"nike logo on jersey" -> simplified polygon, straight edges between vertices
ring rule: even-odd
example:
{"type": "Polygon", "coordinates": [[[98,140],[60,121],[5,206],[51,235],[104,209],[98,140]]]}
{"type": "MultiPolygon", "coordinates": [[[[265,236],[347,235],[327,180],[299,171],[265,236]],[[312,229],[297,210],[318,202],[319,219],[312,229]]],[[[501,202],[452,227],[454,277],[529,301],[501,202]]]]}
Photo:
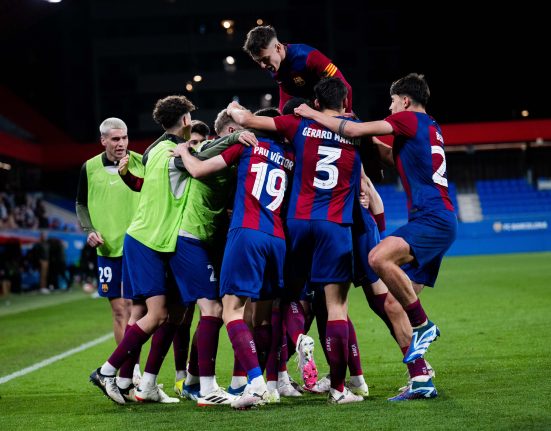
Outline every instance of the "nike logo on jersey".
{"type": "Polygon", "coordinates": [[[116,180],[114,181],[109,181],[109,184],[112,185],[116,184],[118,181],[116,180]]]}

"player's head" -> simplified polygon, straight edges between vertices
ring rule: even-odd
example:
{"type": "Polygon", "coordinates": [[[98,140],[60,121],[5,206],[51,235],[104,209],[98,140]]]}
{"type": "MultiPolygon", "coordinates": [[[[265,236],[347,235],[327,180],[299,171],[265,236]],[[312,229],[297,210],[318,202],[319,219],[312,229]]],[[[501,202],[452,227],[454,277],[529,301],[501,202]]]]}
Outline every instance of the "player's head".
{"type": "Polygon", "coordinates": [[[188,100],[185,96],[175,95],[171,95],[157,101],[153,111],[153,118],[155,122],[162,126],[164,130],[170,131],[176,133],[181,130],[187,129],[191,129],[191,117],[189,113],[196,109],[192,102],[188,100]]]}
{"type": "Polygon", "coordinates": [[[275,29],[271,26],[257,26],[248,32],[243,48],[250,56],[253,60],[259,64],[261,68],[266,69],[273,73],[277,72],[285,56],[285,46],[278,41],[275,29]]]}
{"type": "Polygon", "coordinates": [[[191,135],[190,140],[196,140],[197,142],[201,142],[205,140],[210,135],[210,130],[209,126],[205,123],[199,120],[192,120],[191,125],[191,135]]]}
{"type": "Polygon", "coordinates": [[[282,111],[282,115],[285,115],[294,114],[294,109],[302,104],[310,104],[310,103],[307,99],[298,97],[294,97],[294,98],[288,100],[283,107],[282,111]]]}
{"type": "Polygon", "coordinates": [[[117,161],[123,158],[127,152],[128,142],[128,132],[126,124],[121,119],[112,117],[104,120],[99,126],[101,142],[105,149],[108,159],[112,161],[117,161]]]}
{"type": "Polygon", "coordinates": [[[234,131],[243,129],[243,127],[236,123],[231,116],[227,114],[227,110],[223,108],[223,110],[219,112],[216,119],[214,123],[214,127],[215,131],[218,136],[223,137],[228,135],[234,132],[234,131]]]}
{"type": "Polygon", "coordinates": [[[276,108],[272,107],[266,107],[268,108],[263,108],[258,110],[254,112],[254,115],[258,116],[262,116],[269,117],[273,118],[281,115],[280,111],[276,108]]]}
{"type": "Polygon", "coordinates": [[[329,78],[325,78],[319,81],[314,87],[314,98],[315,96],[314,104],[317,109],[322,110],[328,109],[340,112],[346,108],[346,101],[348,90],[343,82],[338,78],[333,77],[329,78]]]}
{"type": "Polygon", "coordinates": [[[391,101],[390,110],[393,113],[404,111],[411,108],[417,108],[419,107],[424,110],[428,102],[430,95],[430,91],[427,83],[424,78],[424,76],[416,73],[411,73],[393,82],[390,88],[391,101]]]}

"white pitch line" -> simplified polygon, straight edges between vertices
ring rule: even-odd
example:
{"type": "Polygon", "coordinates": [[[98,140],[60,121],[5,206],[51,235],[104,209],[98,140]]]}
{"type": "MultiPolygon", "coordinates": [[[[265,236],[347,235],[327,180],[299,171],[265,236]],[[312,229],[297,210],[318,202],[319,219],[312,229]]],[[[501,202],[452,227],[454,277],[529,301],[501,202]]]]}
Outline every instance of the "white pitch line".
{"type": "Polygon", "coordinates": [[[0,377],[0,384],[3,384],[11,380],[25,375],[58,361],[74,354],[82,351],[108,340],[113,337],[113,333],[111,332],[89,342],[83,344],[77,347],[52,357],[20,370],[6,376],[0,377]]]}

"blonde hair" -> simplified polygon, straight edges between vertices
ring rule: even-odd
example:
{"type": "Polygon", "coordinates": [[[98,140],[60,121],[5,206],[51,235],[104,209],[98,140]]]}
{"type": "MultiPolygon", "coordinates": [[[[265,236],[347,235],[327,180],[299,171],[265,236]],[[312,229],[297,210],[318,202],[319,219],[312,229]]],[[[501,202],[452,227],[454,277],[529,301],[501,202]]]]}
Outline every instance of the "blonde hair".
{"type": "Polygon", "coordinates": [[[99,128],[101,135],[106,135],[113,129],[117,129],[128,130],[126,125],[124,121],[120,119],[115,117],[105,119],[100,125],[99,128]]]}

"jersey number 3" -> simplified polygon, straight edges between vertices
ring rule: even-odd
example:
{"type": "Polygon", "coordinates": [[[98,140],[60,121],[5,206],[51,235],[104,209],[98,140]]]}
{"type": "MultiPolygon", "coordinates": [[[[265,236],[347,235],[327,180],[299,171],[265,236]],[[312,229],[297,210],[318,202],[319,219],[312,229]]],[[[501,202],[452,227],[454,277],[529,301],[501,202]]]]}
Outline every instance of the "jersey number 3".
{"type": "Polygon", "coordinates": [[[313,186],[322,189],[332,189],[337,185],[339,173],[338,168],[331,164],[340,158],[343,149],[324,146],[319,146],[318,150],[318,154],[325,157],[320,158],[316,164],[316,172],[321,171],[327,173],[327,179],[322,180],[322,179],[315,177],[313,181],[313,186]]]}

